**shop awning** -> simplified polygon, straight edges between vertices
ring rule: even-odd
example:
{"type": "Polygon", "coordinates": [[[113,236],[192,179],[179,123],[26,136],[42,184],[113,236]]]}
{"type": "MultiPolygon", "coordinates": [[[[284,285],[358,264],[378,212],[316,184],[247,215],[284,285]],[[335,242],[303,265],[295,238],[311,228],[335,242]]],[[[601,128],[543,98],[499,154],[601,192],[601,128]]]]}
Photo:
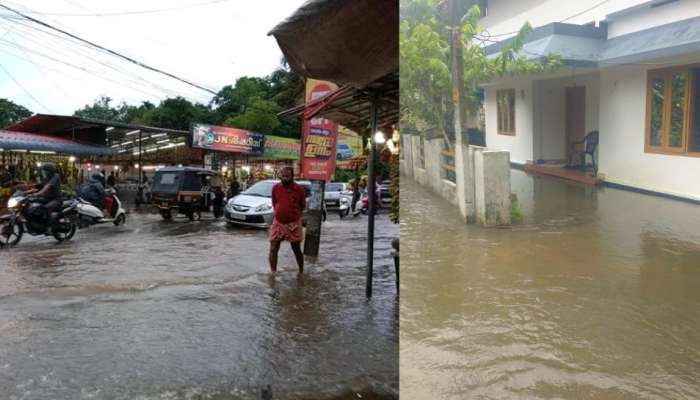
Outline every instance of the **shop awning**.
{"type": "Polygon", "coordinates": [[[399,27],[398,0],[309,0],[292,15],[272,29],[269,34],[275,37],[288,63],[295,72],[305,77],[335,82],[361,88],[398,69],[399,47],[398,27],[399,27]]]}
{"type": "Polygon", "coordinates": [[[372,83],[364,89],[358,89],[349,85],[345,85],[326,95],[313,101],[282,112],[278,116],[285,117],[300,115],[307,120],[316,117],[323,117],[334,121],[362,135],[368,136],[370,132],[370,104],[372,94],[378,97],[378,121],[377,126],[381,128],[390,126],[398,123],[399,116],[398,97],[398,73],[392,73],[372,83]]]}
{"type": "Polygon", "coordinates": [[[0,147],[3,151],[10,150],[53,152],[58,154],[73,155],[116,155],[116,150],[109,147],[83,143],[47,134],[42,134],[0,130],[0,147]]]}
{"type": "Polygon", "coordinates": [[[140,142],[142,152],[148,153],[185,145],[189,131],[178,130],[95,119],[70,116],[41,114],[37,114],[18,123],[8,127],[4,130],[36,134],[41,134],[94,146],[98,148],[106,146],[112,149],[122,156],[138,155],[140,142]]]}

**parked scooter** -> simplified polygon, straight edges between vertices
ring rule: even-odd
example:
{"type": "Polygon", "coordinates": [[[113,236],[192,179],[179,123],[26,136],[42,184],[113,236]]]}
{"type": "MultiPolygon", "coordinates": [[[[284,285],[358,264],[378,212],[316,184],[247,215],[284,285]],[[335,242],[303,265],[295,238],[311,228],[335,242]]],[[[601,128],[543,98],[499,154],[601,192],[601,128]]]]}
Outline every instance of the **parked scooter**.
{"type": "Polygon", "coordinates": [[[338,209],[339,216],[341,219],[350,214],[351,209],[352,197],[352,193],[346,195],[344,192],[340,194],[338,209]]]}
{"type": "Polygon", "coordinates": [[[52,212],[47,216],[39,211],[42,206],[36,197],[18,191],[14,193],[8,202],[7,206],[10,213],[0,217],[0,241],[5,245],[14,246],[19,243],[25,232],[35,236],[40,235],[53,236],[59,243],[71,239],[75,234],[77,227],[76,223],[77,217],[77,200],[64,200],[58,210],[52,212]]]}
{"type": "Polygon", "coordinates": [[[77,221],[78,227],[81,228],[97,224],[112,223],[116,226],[123,225],[126,221],[126,213],[122,206],[122,204],[118,197],[114,188],[109,187],[104,191],[106,192],[105,203],[105,207],[108,214],[106,215],[102,210],[91,203],[81,198],[77,198],[77,211],[79,217],[77,221]]]}
{"type": "MultiPolygon", "coordinates": [[[[357,217],[360,213],[366,215],[369,211],[369,199],[368,192],[364,191],[361,196],[361,199],[357,201],[356,206],[355,213],[354,211],[353,217],[357,217]]],[[[375,200],[376,204],[375,209],[375,214],[377,214],[382,205],[380,195],[376,194],[375,200]]]]}

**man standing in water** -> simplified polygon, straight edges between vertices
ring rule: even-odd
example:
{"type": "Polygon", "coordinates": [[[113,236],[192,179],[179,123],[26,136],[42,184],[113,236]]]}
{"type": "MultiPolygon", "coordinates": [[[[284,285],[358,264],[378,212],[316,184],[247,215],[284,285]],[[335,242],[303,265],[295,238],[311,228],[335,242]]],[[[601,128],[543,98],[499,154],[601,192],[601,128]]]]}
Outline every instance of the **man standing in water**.
{"type": "Polygon", "coordinates": [[[304,260],[301,248],[301,242],[303,238],[302,219],[302,214],[306,204],[306,195],[304,189],[293,181],[293,169],[290,167],[284,167],[280,173],[281,183],[275,184],[272,190],[273,222],[269,232],[270,242],[270,248],[269,259],[271,271],[276,273],[278,253],[281,242],[285,240],[289,241],[296,258],[299,269],[299,274],[303,274],[304,260]]]}

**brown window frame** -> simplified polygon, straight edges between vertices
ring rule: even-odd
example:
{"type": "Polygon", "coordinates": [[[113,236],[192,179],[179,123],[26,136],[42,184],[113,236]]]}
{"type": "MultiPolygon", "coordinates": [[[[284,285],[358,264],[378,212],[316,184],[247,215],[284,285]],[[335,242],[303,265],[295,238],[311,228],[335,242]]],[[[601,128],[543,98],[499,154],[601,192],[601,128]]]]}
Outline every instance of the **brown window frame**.
{"type": "Polygon", "coordinates": [[[496,109],[497,113],[497,132],[499,135],[516,136],[516,115],[515,111],[516,105],[516,96],[515,89],[502,89],[496,91],[496,101],[497,105],[496,109]],[[500,99],[502,95],[508,96],[512,96],[513,99],[512,104],[512,109],[506,110],[501,109],[501,103],[500,99]],[[512,126],[508,127],[504,127],[505,121],[502,114],[507,112],[513,116],[509,118],[512,126]],[[509,130],[503,129],[505,128],[512,128],[509,130]]]}
{"type": "Polygon", "coordinates": [[[645,141],[644,148],[645,153],[672,155],[695,157],[700,157],[700,151],[694,151],[690,149],[690,134],[693,127],[695,103],[695,97],[700,95],[694,92],[695,86],[693,70],[700,69],[700,63],[660,69],[649,70],[647,74],[646,89],[645,141]],[[680,147],[673,147],[669,145],[670,137],[672,101],[672,77],[679,74],[685,74],[687,78],[685,83],[684,94],[683,128],[680,147]],[[651,145],[652,92],[652,83],[655,78],[664,78],[664,101],[662,115],[662,126],[661,145],[651,145]]]}

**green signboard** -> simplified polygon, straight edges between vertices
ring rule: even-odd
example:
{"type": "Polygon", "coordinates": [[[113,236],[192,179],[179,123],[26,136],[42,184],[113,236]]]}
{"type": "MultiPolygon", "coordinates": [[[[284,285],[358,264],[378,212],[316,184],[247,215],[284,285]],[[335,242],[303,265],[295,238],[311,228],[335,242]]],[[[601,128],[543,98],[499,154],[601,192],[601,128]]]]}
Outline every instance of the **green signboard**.
{"type": "Polygon", "coordinates": [[[269,159],[277,159],[298,160],[300,151],[300,140],[288,138],[266,135],[264,143],[264,150],[262,158],[269,159]]]}

